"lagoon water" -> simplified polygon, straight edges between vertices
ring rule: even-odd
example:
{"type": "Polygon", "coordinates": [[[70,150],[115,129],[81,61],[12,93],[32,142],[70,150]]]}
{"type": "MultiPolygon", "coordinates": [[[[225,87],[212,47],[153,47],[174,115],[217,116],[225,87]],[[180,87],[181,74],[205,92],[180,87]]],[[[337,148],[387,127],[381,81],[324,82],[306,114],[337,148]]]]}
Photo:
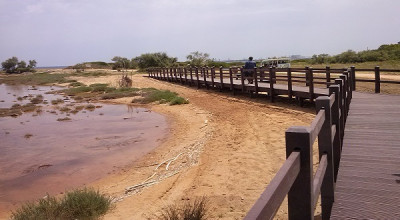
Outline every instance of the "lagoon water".
{"type": "Polygon", "coordinates": [[[60,107],[67,106],[73,109],[77,105],[85,105],[85,103],[76,103],[68,98],[59,95],[43,94],[50,90],[59,88],[19,86],[11,86],[0,84],[0,108],[8,108],[17,103],[30,102],[26,100],[18,101],[17,97],[42,94],[49,104],[42,104],[42,112],[25,113],[18,117],[0,117],[0,213],[14,208],[23,202],[40,198],[48,194],[55,195],[71,189],[82,186],[128,166],[135,160],[154,149],[166,135],[168,126],[165,118],[161,115],[142,108],[136,108],[125,105],[112,105],[93,103],[98,107],[91,111],[83,110],[75,114],[70,114],[60,111],[60,107]],[[57,106],[50,104],[52,100],[58,98],[66,99],[64,103],[57,106]],[[65,117],[71,118],[71,120],[63,121],[56,120],[65,117]]]}

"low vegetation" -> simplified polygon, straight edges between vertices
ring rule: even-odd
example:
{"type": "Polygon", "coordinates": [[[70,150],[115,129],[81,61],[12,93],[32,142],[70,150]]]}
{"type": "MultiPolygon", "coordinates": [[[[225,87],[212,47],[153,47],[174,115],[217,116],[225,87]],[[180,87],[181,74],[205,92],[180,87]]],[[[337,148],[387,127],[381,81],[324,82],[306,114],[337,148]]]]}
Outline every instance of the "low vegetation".
{"type": "Polygon", "coordinates": [[[66,89],[60,91],[68,95],[72,96],[96,98],[104,100],[114,99],[126,97],[134,97],[132,103],[148,104],[149,103],[157,102],[161,104],[167,104],[174,105],[185,104],[189,103],[187,100],[181,97],[176,93],[172,92],[168,90],[160,90],[152,88],[141,88],[143,89],[129,87],[125,88],[117,88],[109,87],[108,84],[94,84],[87,86],[82,86],[66,89]]]}
{"type": "Polygon", "coordinates": [[[63,220],[72,219],[97,219],[113,208],[111,198],[92,189],[84,188],[86,189],[67,192],[63,198],[59,199],[48,195],[47,198],[40,199],[36,202],[29,202],[11,214],[11,220],[41,219],[59,219],[63,220]]]}
{"type": "Polygon", "coordinates": [[[400,44],[390,44],[388,45],[381,45],[378,49],[372,50],[366,50],[358,52],[351,50],[349,50],[333,56],[326,54],[313,55],[311,59],[307,59],[303,60],[311,64],[333,64],[338,63],[342,64],[355,63],[374,62],[374,63],[378,62],[387,61],[395,61],[399,62],[400,58],[400,44]]]}
{"type": "Polygon", "coordinates": [[[154,102],[158,102],[157,101],[161,104],[165,103],[169,103],[171,105],[187,104],[188,102],[187,100],[179,96],[178,95],[177,93],[169,91],[170,90],[159,90],[152,88],[145,88],[147,89],[142,89],[142,91],[141,98],[135,99],[131,102],[136,103],[141,103],[145,104],[154,102]]]}
{"type": "Polygon", "coordinates": [[[159,217],[160,220],[202,220],[207,219],[207,201],[205,197],[200,197],[202,198],[195,199],[193,203],[189,202],[191,201],[186,201],[186,202],[180,205],[172,205],[165,208],[161,211],[161,215],[159,217]]]}

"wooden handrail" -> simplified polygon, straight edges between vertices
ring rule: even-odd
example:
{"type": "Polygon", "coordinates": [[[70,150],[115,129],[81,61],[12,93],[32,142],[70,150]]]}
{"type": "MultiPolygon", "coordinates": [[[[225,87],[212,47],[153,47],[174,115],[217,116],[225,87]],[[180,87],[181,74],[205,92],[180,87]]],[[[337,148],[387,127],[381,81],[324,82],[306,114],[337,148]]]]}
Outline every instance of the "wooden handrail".
{"type": "Polygon", "coordinates": [[[299,173],[300,169],[300,152],[292,152],[288,158],[277,173],[266,189],[262,194],[248,213],[244,219],[247,220],[251,220],[258,219],[256,220],[267,219],[273,219],[277,211],[293,184],[299,173]]]}
{"type": "Polygon", "coordinates": [[[311,142],[314,142],[316,139],[325,121],[325,110],[320,110],[312,122],[310,126],[311,140],[311,142]]]}
{"type": "Polygon", "coordinates": [[[315,174],[313,184],[313,196],[314,194],[313,201],[313,209],[315,209],[317,204],[318,198],[320,193],[322,182],[324,178],[326,170],[328,165],[327,156],[325,153],[321,158],[319,164],[319,165],[315,174]]]}

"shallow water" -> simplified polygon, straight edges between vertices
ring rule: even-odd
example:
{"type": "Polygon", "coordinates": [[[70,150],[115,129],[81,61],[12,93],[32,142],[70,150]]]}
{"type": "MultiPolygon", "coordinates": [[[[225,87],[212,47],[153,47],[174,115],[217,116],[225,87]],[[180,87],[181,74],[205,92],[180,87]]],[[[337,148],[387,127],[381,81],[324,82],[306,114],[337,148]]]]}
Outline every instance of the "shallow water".
{"type": "MultiPolygon", "coordinates": [[[[161,115],[154,113],[142,108],[135,108],[125,105],[109,105],[97,103],[93,111],[83,110],[75,114],[68,115],[71,120],[65,121],[56,121],[58,119],[67,117],[67,114],[57,110],[56,106],[49,104],[42,106],[42,113],[25,113],[17,118],[7,117],[0,118],[0,211],[9,210],[22,202],[43,197],[47,193],[54,195],[76,187],[82,186],[105,176],[131,164],[136,159],[155,148],[167,133],[167,123],[165,118],[161,115]]],[[[31,94],[41,94],[49,101],[62,97],[44,93],[52,88],[48,87],[36,87],[37,90],[31,90],[32,87],[21,86],[15,87],[2,84],[0,88],[0,104],[1,108],[9,107],[16,103],[23,103],[15,99],[31,94]]],[[[59,108],[63,106],[84,105],[65,98],[67,103],[59,104],[59,108]]]]}

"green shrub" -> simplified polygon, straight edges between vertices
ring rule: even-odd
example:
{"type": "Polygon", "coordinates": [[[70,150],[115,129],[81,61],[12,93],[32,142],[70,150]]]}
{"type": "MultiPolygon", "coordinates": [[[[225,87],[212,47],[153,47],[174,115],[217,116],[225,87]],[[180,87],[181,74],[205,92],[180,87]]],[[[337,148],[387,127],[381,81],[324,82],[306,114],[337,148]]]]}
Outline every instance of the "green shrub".
{"type": "Polygon", "coordinates": [[[27,203],[11,214],[11,220],[42,219],[56,220],[79,219],[87,219],[85,220],[97,219],[108,211],[113,208],[112,202],[110,198],[92,189],[85,188],[82,190],[76,190],[68,193],[58,201],[55,197],[48,196],[44,199],[39,199],[37,203],[29,202],[27,203]]]}
{"type": "Polygon", "coordinates": [[[97,83],[95,84],[90,84],[92,85],[88,86],[92,88],[92,92],[103,92],[107,91],[108,87],[109,89],[108,84],[105,84],[97,83]]]}
{"type": "Polygon", "coordinates": [[[56,105],[62,103],[64,103],[64,100],[59,98],[60,99],[52,100],[51,99],[51,104],[56,105]]]}
{"type": "Polygon", "coordinates": [[[68,192],[65,196],[61,201],[60,205],[63,209],[62,216],[65,219],[96,219],[101,216],[105,214],[112,206],[110,198],[103,195],[100,192],[85,188],[86,189],[68,192]]]}
{"type": "Polygon", "coordinates": [[[188,104],[189,102],[189,101],[181,97],[178,96],[176,97],[170,101],[170,105],[175,105],[188,104]]]}
{"type": "Polygon", "coordinates": [[[90,87],[85,86],[82,86],[78,87],[62,90],[64,92],[68,95],[75,95],[80,93],[84,93],[92,91],[92,88],[90,87]]]}
{"type": "Polygon", "coordinates": [[[60,216],[61,212],[61,208],[58,201],[57,201],[55,197],[53,197],[47,196],[47,198],[41,199],[36,203],[30,202],[27,203],[20,208],[14,212],[12,213],[11,218],[13,220],[17,220],[38,219],[48,219],[50,220],[57,219],[57,216],[60,216]]]}
{"type": "Polygon", "coordinates": [[[201,197],[194,200],[193,204],[189,201],[188,201],[181,205],[173,205],[169,206],[163,210],[162,209],[161,215],[158,219],[167,220],[202,220],[207,219],[207,201],[205,197],[201,197]]]}
{"type": "Polygon", "coordinates": [[[172,105],[182,104],[186,104],[189,102],[188,101],[181,97],[179,97],[177,93],[169,91],[170,90],[159,90],[152,88],[147,88],[142,90],[142,94],[143,98],[138,100],[134,100],[133,102],[148,103],[156,102],[157,101],[160,103],[168,103],[172,105]]]}
{"type": "Polygon", "coordinates": [[[107,93],[101,96],[101,99],[113,99],[125,97],[130,97],[137,96],[140,89],[136,88],[117,88],[119,89],[110,90],[106,90],[107,93]]]}
{"type": "Polygon", "coordinates": [[[73,82],[69,84],[69,86],[76,87],[84,86],[86,85],[80,82],[73,82]]]}

